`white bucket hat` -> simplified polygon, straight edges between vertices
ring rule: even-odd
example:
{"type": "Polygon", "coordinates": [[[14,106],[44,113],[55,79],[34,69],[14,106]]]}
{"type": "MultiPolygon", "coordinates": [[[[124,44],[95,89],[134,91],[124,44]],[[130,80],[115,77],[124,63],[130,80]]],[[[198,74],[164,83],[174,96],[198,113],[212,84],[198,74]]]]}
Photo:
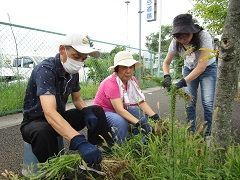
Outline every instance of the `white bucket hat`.
{"type": "Polygon", "coordinates": [[[94,48],[92,47],[90,47],[89,38],[86,36],[85,36],[78,34],[70,34],[65,36],[60,44],[63,45],[67,46],[71,46],[77,51],[84,54],[87,54],[93,57],[98,58],[100,56],[100,52],[94,48]]]}
{"type": "Polygon", "coordinates": [[[114,58],[114,65],[109,67],[109,70],[112,71],[114,70],[114,68],[120,65],[121,66],[125,66],[129,67],[133,65],[135,65],[135,68],[137,68],[141,66],[141,64],[137,61],[134,59],[133,58],[132,54],[130,52],[126,51],[121,51],[117,53],[114,58]]]}

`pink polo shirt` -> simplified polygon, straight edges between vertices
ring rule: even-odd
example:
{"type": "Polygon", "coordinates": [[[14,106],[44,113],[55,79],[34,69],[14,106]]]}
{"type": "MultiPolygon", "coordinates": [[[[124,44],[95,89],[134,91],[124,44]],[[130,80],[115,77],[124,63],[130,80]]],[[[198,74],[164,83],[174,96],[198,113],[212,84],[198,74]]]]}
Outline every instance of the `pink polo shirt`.
{"type": "Polygon", "coordinates": [[[114,99],[119,98],[121,97],[119,88],[118,84],[116,80],[116,76],[114,72],[113,74],[109,76],[106,78],[101,82],[95,97],[93,103],[102,107],[104,110],[105,111],[115,112],[115,111],[111,103],[110,99],[114,99]]]}

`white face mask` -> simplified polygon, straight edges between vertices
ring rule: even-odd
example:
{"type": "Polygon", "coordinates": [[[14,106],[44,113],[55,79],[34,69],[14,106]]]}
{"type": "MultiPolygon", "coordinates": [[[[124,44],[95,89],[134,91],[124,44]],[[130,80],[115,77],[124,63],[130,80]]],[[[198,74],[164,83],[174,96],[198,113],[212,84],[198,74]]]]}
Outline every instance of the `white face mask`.
{"type": "MultiPolygon", "coordinates": [[[[84,62],[79,61],[69,58],[68,55],[67,55],[67,59],[65,63],[63,63],[63,66],[66,72],[68,72],[70,74],[74,74],[78,73],[81,68],[82,67],[84,66],[84,62]]],[[[67,52],[65,49],[66,53],[67,54],[67,52]]]]}

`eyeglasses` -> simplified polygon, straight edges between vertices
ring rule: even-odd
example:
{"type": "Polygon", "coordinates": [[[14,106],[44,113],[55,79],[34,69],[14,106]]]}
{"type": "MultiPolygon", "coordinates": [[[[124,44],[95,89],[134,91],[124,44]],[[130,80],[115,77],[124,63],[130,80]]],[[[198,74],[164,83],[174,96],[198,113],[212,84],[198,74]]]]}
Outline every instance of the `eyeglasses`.
{"type": "Polygon", "coordinates": [[[129,66],[123,66],[119,65],[119,69],[120,68],[124,70],[130,69],[134,69],[135,67],[135,65],[129,66]]]}
{"type": "Polygon", "coordinates": [[[178,40],[182,39],[187,38],[190,36],[190,33],[176,33],[178,34],[174,34],[173,37],[174,39],[178,40]]]}
{"type": "Polygon", "coordinates": [[[83,61],[87,59],[88,57],[89,56],[85,54],[83,55],[84,54],[80,55],[82,54],[78,55],[78,58],[76,59],[81,59],[83,61]]]}
{"type": "Polygon", "coordinates": [[[65,46],[66,50],[67,49],[71,48],[71,50],[74,50],[70,52],[70,56],[75,60],[79,60],[83,61],[87,59],[88,58],[88,54],[84,54],[76,51],[75,49],[70,46],[65,46]]]}

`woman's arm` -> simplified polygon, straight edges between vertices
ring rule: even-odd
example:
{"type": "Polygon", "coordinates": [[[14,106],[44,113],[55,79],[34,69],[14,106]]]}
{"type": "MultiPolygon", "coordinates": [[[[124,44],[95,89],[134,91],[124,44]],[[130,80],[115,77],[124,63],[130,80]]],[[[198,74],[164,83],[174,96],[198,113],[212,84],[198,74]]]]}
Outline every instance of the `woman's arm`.
{"type": "Polygon", "coordinates": [[[163,67],[162,65],[164,75],[171,73],[170,72],[170,63],[171,63],[173,59],[175,54],[172,52],[168,52],[166,57],[163,62],[163,67]]]}
{"type": "Polygon", "coordinates": [[[139,106],[143,112],[149,116],[150,117],[154,115],[155,114],[156,114],[148,104],[146,101],[144,101],[140,103],[139,106]]]}
{"type": "Polygon", "coordinates": [[[123,117],[125,119],[129,122],[133,124],[135,124],[139,122],[140,121],[125,109],[124,108],[123,103],[121,99],[122,98],[118,98],[116,99],[110,99],[111,103],[112,104],[114,109],[115,109],[116,113],[123,117]]]}
{"type": "Polygon", "coordinates": [[[208,58],[210,55],[210,53],[206,51],[201,51],[200,54],[198,61],[198,63],[197,65],[194,69],[189,75],[184,78],[186,81],[186,83],[190,82],[195,79],[204,72],[207,66],[208,62],[207,56],[208,58]]]}

